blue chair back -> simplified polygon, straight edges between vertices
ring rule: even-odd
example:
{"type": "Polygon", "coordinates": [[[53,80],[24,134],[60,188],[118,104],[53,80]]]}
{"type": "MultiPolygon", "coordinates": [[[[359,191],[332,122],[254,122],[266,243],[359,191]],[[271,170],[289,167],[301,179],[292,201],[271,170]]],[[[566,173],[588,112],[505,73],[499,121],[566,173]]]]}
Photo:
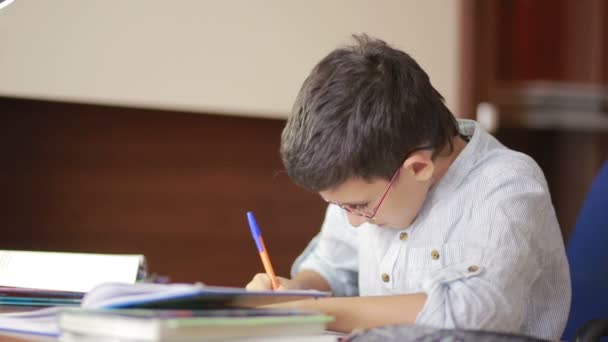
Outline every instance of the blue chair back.
{"type": "Polygon", "coordinates": [[[569,319],[562,339],[568,341],[574,341],[576,334],[576,330],[592,319],[603,318],[608,318],[608,161],[606,161],[593,183],[580,212],[573,232],[567,246],[567,255],[569,260],[572,283],[572,302],[569,319]]]}

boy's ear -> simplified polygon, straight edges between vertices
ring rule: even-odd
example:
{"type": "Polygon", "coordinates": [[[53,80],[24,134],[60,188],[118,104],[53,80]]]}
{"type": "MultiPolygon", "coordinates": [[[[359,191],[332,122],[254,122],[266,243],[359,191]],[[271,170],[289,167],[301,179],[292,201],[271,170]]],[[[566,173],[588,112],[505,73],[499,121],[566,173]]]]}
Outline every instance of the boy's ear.
{"type": "Polygon", "coordinates": [[[403,168],[409,171],[414,177],[418,181],[426,181],[430,179],[433,175],[434,171],[434,163],[432,159],[432,151],[417,151],[411,155],[405,160],[403,164],[403,168]]]}

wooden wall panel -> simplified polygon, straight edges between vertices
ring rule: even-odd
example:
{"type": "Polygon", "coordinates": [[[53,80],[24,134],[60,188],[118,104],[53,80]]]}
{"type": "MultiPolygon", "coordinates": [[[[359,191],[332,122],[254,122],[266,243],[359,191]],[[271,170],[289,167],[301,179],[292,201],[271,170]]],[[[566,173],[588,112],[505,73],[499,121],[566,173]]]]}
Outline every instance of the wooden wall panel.
{"type": "MultiPolygon", "coordinates": [[[[600,84],[605,83],[607,79],[603,75],[606,65],[608,38],[608,26],[605,21],[608,16],[608,6],[604,0],[579,0],[575,1],[563,0],[489,0],[497,5],[493,8],[483,3],[483,17],[496,17],[495,27],[480,27],[481,30],[495,31],[494,47],[496,59],[496,73],[490,73],[488,77],[494,77],[499,81],[545,80],[600,84]]],[[[489,21],[481,18],[477,21],[489,21]]]]}
{"type": "Polygon", "coordinates": [[[173,281],[201,281],[214,284],[242,286],[262,267],[246,222],[245,211],[254,210],[263,230],[266,243],[278,273],[287,274],[291,263],[318,229],[324,213],[324,204],[317,196],[294,186],[282,170],[278,149],[283,120],[260,119],[74,104],[0,98],[2,112],[1,141],[0,213],[3,235],[0,248],[92,252],[142,253],[147,256],[153,272],[170,276],[173,281]]]}
{"type": "Polygon", "coordinates": [[[563,71],[564,57],[566,50],[563,43],[566,21],[565,4],[568,0],[521,0],[509,1],[501,0],[495,9],[497,18],[495,29],[497,33],[494,49],[498,51],[496,55],[496,79],[502,81],[542,79],[562,80],[566,78],[563,71]]]}

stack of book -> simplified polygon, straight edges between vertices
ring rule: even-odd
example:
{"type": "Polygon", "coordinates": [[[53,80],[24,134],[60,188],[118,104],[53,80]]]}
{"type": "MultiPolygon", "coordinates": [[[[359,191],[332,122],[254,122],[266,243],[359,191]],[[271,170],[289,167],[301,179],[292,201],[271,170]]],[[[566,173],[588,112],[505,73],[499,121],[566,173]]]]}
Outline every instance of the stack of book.
{"type": "Polygon", "coordinates": [[[30,252],[0,251],[0,304],[15,307],[49,307],[38,310],[0,314],[0,332],[36,335],[57,338],[68,341],[193,341],[262,340],[274,341],[281,339],[292,341],[336,341],[336,336],[324,334],[326,324],[334,319],[319,313],[294,310],[269,309],[255,308],[262,305],[295,300],[328,296],[330,293],[315,291],[248,291],[242,288],[207,286],[200,284],[156,284],[137,281],[143,259],[137,256],[67,255],[30,252]],[[86,260],[99,273],[83,270],[86,260]],[[60,277],[64,279],[41,279],[40,273],[48,277],[60,277]],[[37,268],[40,274],[33,274],[32,268],[37,268]]]}

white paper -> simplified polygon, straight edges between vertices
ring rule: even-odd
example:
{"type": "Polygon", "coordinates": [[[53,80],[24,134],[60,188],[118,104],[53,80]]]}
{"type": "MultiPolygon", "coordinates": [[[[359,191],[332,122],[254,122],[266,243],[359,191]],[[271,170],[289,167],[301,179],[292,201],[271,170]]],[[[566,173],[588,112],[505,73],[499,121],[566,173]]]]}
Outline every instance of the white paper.
{"type": "Polygon", "coordinates": [[[87,292],[98,285],[109,282],[135,283],[139,267],[143,260],[143,255],[120,255],[76,253],[14,251],[1,250],[0,255],[0,286],[5,286],[64,291],[87,292]]]}

